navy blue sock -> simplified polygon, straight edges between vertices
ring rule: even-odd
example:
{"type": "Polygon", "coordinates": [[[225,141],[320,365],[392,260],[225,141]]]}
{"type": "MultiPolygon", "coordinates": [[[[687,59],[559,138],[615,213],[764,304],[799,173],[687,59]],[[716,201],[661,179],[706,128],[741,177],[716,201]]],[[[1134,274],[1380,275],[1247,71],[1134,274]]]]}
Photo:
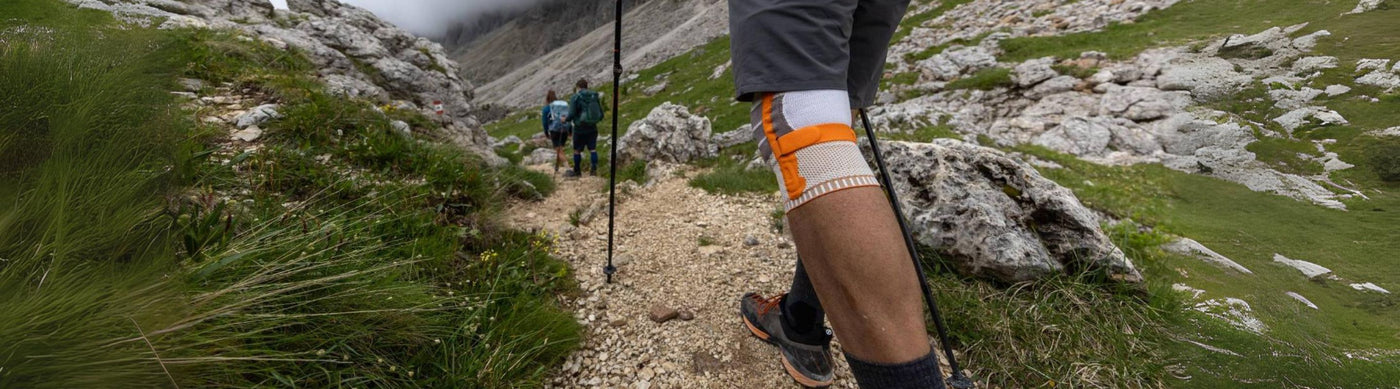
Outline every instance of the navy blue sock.
{"type": "Polygon", "coordinates": [[[576,174],[581,172],[580,168],[581,162],[581,154],[576,152],[573,156],[573,169],[576,174]]]}
{"type": "Polygon", "coordinates": [[[916,360],[897,364],[881,364],[862,361],[849,354],[845,354],[853,375],[861,388],[901,389],[913,389],[917,388],[926,389],[941,389],[945,388],[938,358],[932,349],[929,354],[916,360]]]}
{"type": "Polygon", "coordinates": [[[596,172],[599,159],[598,154],[596,150],[590,150],[591,171],[596,172]]]}

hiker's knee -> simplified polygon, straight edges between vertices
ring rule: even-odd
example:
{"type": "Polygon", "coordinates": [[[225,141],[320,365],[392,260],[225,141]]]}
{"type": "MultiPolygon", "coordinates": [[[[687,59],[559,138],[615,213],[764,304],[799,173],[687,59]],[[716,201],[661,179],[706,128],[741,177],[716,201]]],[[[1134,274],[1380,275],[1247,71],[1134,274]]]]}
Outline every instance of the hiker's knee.
{"type": "Polygon", "coordinates": [[[851,118],[845,91],[815,91],[794,93],[765,95],[754,109],[755,136],[766,158],[771,158],[780,185],[788,198],[787,209],[792,209],[824,195],[848,189],[879,185],[856,143],[856,135],[850,124],[851,118]]]}

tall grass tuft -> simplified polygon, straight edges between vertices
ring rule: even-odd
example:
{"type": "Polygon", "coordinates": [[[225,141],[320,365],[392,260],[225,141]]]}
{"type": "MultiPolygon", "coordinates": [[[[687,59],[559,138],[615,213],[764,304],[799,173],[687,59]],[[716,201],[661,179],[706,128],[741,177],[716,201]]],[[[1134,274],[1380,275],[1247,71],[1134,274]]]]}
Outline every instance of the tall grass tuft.
{"type": "Polygon", "coordinates": [[[491,169],[463,150],[389,132],[388,120],[404,120],[420,126],[429,121],[405,112],[383,111],[365,102],[327,95],[302,57],[217,32],[152,30],[123,26],[52,0],[24,0],[0,4],[4,15],[33,16],[52,28],[0,29],[0,313],[0,388],[177,387],[503,387],[535,384],[579,342],[579,324],[553,300],[573,287],[567,266],[551,257],[552,239],[502,228],[495,216],[506,199],[538,197],[554,189],[549,177],[515,168],[491,169]],[[225,155],[170,94],[180,76],[262,89],[285,106],[288,119],[268,124],[269,140],[261,149],[225,155]]]}
{"type": "Polygon", "coordinates": [[[142,32],[115,32],[99,37],[69,35],[61,32],[34,30],[30,33],[8,32],[0,50],[0,133],[6,134],[0,142],[0,312],[0,387],[93,387],[136,386],[168,381],[145,344],[118,340],[139,337],[138,326],[159,326],[184,309],[167,275],[176,269],[167,228],[156,219],[165,197],[179,185],[180,143],[190,127],[178,114],[163,86],[171,80],[142,32]]]}

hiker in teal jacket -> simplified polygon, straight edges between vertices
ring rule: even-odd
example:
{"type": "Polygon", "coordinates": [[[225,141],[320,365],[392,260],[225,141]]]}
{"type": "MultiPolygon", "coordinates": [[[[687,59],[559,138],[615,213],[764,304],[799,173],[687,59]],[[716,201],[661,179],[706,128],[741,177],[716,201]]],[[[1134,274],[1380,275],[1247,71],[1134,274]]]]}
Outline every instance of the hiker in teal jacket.
{"type": "Polygon", "coordinates": [[[547,93],[546,103],[542,110],[541,117],[544,133],[550,140],[555,152],[555,159],[554,169],[557,174],[564,159],[563,149],[567,141],[571,127],[568,122],[569,107],[567,102],[559,100],[555,91],[551,90],[547,93]]]}
{"type": "Polygon", "coordinates": [[[598,155],[596,150],[598,134],[597,124],[602,121],[604,114],[603,104],[599,93],[588,88],[588,83],[586,79],[581,79],[575,84],[578,90],[570,100],[570,112],[567,118],[573,126],[573,171],[565,173],[567,177],[576,177],[581,175],[582,150],[589,149],[591,166],[589,171],[593,175],[597,176],[598,155]]]}

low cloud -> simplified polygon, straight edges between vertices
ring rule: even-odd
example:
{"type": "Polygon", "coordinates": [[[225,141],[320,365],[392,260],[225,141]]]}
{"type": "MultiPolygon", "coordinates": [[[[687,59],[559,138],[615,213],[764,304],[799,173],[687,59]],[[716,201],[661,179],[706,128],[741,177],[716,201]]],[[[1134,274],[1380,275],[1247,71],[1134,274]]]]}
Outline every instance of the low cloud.
{"type": "Polygon", "coordinates": [[[525,8],[543,0],[341,0],[345,3],[359,6],[404,29],[421,36],[443,36],[450,26],[470,20],[476,16],[490,11],[525,8]]]}

